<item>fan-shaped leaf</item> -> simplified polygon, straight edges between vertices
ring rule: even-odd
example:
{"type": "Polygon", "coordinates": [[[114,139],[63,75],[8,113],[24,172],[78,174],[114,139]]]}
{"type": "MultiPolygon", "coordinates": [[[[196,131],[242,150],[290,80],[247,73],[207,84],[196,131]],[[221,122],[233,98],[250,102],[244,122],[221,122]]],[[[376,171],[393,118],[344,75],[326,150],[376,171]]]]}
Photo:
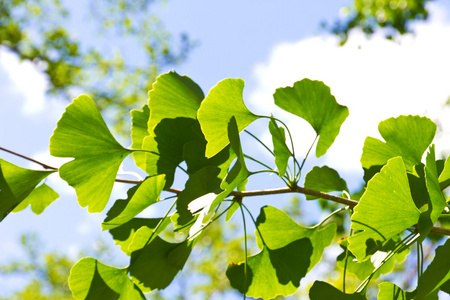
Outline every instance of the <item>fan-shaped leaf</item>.
{"type": "Polygon", "coordinates": [[[206,150],[206,157],[209,158],[213,156],[229,144],[228,131],[228,123],[233,116],[236,118],[238,133],[259,117],[248,110],[243,101],[242,94],[245,82],[241,79],[225,79],[212,88],[200,106],[198,113],[198,119],[200,123],[202,131],[207,141],[206,150]]]}
{"type": "Polygon", "coordinates": [[[368,170],[371,166],[384,165],[390,159],[398,156],[402,157],[407,170],[412,170],[413,166],[420,164],[423,154],[434,138],[436,131],[436,125],[429,119],[425,117],[415,116],[400,116],[397,118],[390,118],[379,123],[378,129],[385,142],[379,140],[371,137],[367,137],[364,144],[361,160],[362,166],[368,170]]]}
{"type": "Polygon", "coordinates": [[[330,88],[320,81],[313,81],[308,79],[304,79],[293,84],[293,87],[278,88],[274,95],[275,104],[281,108],[306,120],[314,129],[319,137],[316,150],[316,156],[319,157],[325,154],[334,141],[339,132],[341,126],[349,114],[347,107],[338,104],[335,98],[330,92],[330,88]]]}
{"type": "Polygon", "coordinates": [[[57,157],[72,157],[76,159],[63,165],[59,170],[61,178],[67,181],[76,191],[79,204],[83,207],[88,206],[88,212],[102,212],[108,200],[120,165],[125,157],[133,151],[122,147],[111,134],[93,101],[87,96],[82,95],[77,98],[69,105],[59,121],[50,140],[50,154],[57,157]]]}
{"type": "Polygon", "coordinates": [[[116,202],[110,210],[106,219],[102,224],[102,229],[112,229],[124,224],[132,219],[146,208],[151,205],[157,202],[165,184],[164,175],[159,175],[157,176],[149,177],[141,183],[130,199],[125,202],[116,202]],[[121,209],[117,209],[119,205],[121,209]]]}
{"type": "Polygon", "coordinates": [[[352,222],[351,227],[357,232],[348,239],[349,243],[349,249],[359,261],[363,261],[381,247],[381,245],[395,235],[416,223],[419,218],[420,212],[416,207],[412,198],[410,191],[404,163],[400,157],[396,157],[389,160],[386,166],[383,167],[380,172],[369,181],[366,191],[354,209],[354,213],[351,218],[352,222]]]}
{"type": "Polygon", "coordinates": [[[38,171],[19,167],[0,158],[0,221],[4,219],[12,210],[31,194],[37,185],[45,178],[56,171],[38,171]]]}
{"type": "Polygon", "coordinates": [[[388,282],[382,282],[379,286],[378,300],[405,300],[410,299],[407,297],[407,293],[400,288],[396,285],[392,283],[388,282]]]}
{"type": "Polygon", "coordinates": [[[42,213],[48,206],[56,200],[59,196],[54,190],[44,183],[34,189],[12,212],[17,212],[23,210],[29,205],[30,205],[33,212],[38,215],[42,213]]]}
{"type": "MultiPolygon", "coordinates": [[[[339,176],[338,172],[331,168],[327,166],[319,167],[315,166],[305,177],[305,188],[322,192],[343,191],[348,191],[347,185],[345,181],[339,176]]],[[[307,195],[306,198],[307,200],[316,199],[317,197],[307,195]]]]}
{"type": "Polygon", "coordinates": [[[69,278],[69,286],[75,299],[81,299],[91,300],[104,299],[122,299],[126,300],[145,299],[145,297],[136,285],[131,280],[127,274],[127,268],[119,269],[105,265],[93,258],[86,257],[80,260],[72,267],[69,278]]]}
{"type": "Polygon", "coordinates": [[[255,298],[272,299],[277,296],[287,296],[296,292],[300,285],[300,280],[306,275],[310,262],[310,257],[312,253],[312,246],[311,241],[307,238],[302,238],[277,249],[272,250],[264,246],[261,252],[248,258],[247,270],[244,262],[237,264],[231,263],[228,267],[226,274],[230,282],[231,286],[248,296],[255,298]]]}

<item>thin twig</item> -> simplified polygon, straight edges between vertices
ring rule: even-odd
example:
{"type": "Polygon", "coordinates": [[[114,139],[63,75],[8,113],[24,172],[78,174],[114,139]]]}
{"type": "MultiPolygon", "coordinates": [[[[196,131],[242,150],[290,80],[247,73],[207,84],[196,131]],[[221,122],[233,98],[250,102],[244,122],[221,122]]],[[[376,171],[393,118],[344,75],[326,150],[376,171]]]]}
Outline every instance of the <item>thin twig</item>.
{"type": "Polygon", "coordinates": [[[4,151],[17,156],[25,159],[40,165],[46,169],[57,170],[57,168],[53,167],[38,161],[26,156],[15,152],[4,148],[2,147],[0,147],[0,150],[4,151]]]}

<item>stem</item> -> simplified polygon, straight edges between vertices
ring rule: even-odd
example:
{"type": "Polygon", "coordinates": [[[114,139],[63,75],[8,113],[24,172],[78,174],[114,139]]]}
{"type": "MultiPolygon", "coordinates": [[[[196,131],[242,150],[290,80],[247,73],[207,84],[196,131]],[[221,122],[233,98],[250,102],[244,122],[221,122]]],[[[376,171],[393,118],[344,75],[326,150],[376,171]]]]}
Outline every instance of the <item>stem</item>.
{"type": "MultiPolygon", "coordinates": [[[[346,285],[346,274],[347,270],[348,256],[349,251],[348,248],[348,244],[345,251],[344,272],[343,273],[343,292],[345,295],[346,285]]],[[[350,236],[354,235],[353,234],[353,229],[350,229],[350,236]]]]}
{"type": "Polygon", "coordinates": [[[311,151],[319,135],[316,135],[316,136],[313,142],[307,152],[304,158],[300,167],[298,176],[300,176],[302,169],[309,155],[309,154],[311,151]]]}
{"type": "Polygon", "coordinates": [[[264,246],[268,247],[267,246],[267,244],[266,244],[260,231],[253,216],[247,207],[241,202],[241,204],[246,210],[250,216],[255,226],[255,227],[259,234],[262,242],[264,246]]]}
{"type": "Polygon", "coordinates": [[[321,226],[328,220],[334,216],[334,215],[339,213],[345,210],[348,210],[349,206],[338,209],[334,211],[325,218],[318,224],[312,227],[315,228],[321,226]]]}
{"type": "Polygon", "coordinates": [[[274,156],[275,156],[274,152],[266,145],[257,137],[247,130],[245,128],[244,132],[248,134],[256,140],[266,149],[274,156]]]}
{"type": "MultiPolygon", "coordinates": [[[[244,264],[245,262],[244,269],[244,287],[247,288],[247,277],[248,259],[247,238],[246,225],[244,211],[242,207],[242,202],[240,202],[240,208],[243,220],[244,233],[244,237],[245,243],[244,242],[245,259],[244,264]]],[[[244,293],[244,300],[246,299],[246,293],[244,293]]]]}
{"type": "Polygon", "coordinates": [[[244,157],[257,163],[261,165],[270,170],[274,171],[272,167],[271,169],[271,167],[256,159],[250,156],[244,154],[244,157]]]}

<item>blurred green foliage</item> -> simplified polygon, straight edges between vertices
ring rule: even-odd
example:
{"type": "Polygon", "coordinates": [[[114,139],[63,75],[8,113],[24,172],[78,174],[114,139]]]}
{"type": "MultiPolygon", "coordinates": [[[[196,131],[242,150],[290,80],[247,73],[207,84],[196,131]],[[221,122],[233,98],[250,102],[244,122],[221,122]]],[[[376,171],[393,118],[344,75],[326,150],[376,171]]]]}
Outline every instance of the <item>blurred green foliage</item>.
{"type": "Polygon", "coordinates": [[[343,8],[344,15],[347,16],[342,20],[337,22],[330,28],[333,33],[339,36],[342,44],[346,42],[349,34],[352,29],[356,28],[360,29],[369,36],[382,29],[386,38],[391,39],[397,34],[403,34],[411,32],[410,23],[415,20],[425,20],[428,16],[428,11],[426,5],[430,0],[354,0],[354,4],[350,6],[343,8]]]}
{"type": "Polygon", "coordinates": [[[21,60],[31,60],[37,68],[46,74],[49,82],[49,93],[68,100],[81,93],[88,93],[114,124],[118,132],[123,132],[131,109],[147,102],[147,93],[162,68],[177,64],[184,60],[193,44],[185,34],[181,34],[178,41],[174,41],[154,11],[159,1],[153,0],[121,0],[117,1],[101,0],[95,1],[89,0],[83,4],[57,0],[0,0],[0,47],[8,49],[18,55],[21,60]]]}

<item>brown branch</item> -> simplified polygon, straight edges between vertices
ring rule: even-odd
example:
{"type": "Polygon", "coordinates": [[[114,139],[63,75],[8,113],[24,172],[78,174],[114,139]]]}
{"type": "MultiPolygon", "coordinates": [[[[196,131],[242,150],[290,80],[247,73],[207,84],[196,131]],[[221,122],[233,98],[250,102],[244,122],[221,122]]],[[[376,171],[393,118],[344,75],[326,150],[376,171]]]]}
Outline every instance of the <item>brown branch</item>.
{"type": "MultiPolygon", "coordinates": [[[[295,193],[299,193],[325,199],[346,205],[352,208],[356,206],[359,202],[357,201],[329,194],[297,186],[289,189],[289,187],[283,188],[262,190],[248,191],[231,191],[230,196],[241,198],[255,196],[271,195],[280,194],[295,193]]],[[[0,150],[7,152],[38,164],[47,169],[58,170],[58,168],[53,167],[33,159],[24,155],[19,154],[10,150],[0,147],[0,150]]],[[[439,227],[434,227],[430,230],[433,233],[450,236],[450,229],[439,227]]],[[[142,182],[142,180],[136,180],[118,179],[118,178],[114,180],[117,182],[133,184],[138,184],[142,182]]],[[[170,188],[164,191],[167,191],[179,195],[182,191],[178,189],[170,188]]]]}

